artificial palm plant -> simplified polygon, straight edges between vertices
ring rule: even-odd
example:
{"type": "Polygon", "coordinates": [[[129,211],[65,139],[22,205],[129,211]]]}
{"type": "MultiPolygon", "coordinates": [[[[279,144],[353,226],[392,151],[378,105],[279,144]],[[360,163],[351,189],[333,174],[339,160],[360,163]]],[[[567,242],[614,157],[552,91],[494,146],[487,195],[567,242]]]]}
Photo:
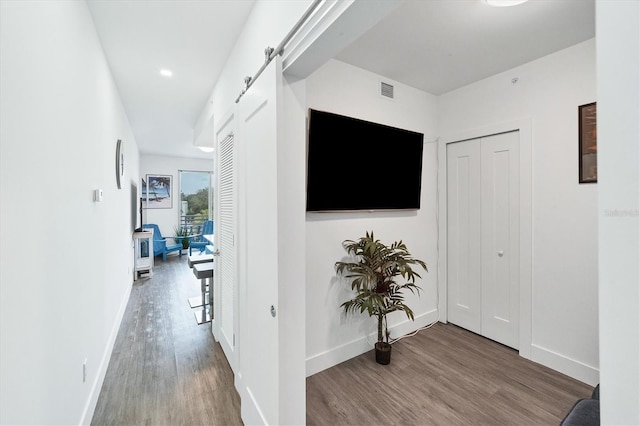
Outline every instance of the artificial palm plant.
{"type": "Polygon", "coordinates": [[[412,265],[417,265],[428,271],[424,261],[413,258],[402,241],[397,241],[389,246],[375,239],[372,231],[357,241],[347,240],[343,242],[343,246],[349,255],[354,256],[358,262],[336,262],[336,270],[340,274],[347,270],[346,278],[351,279],[351,287],[356,293],[352,299],[342,303],[345,313],[367,312],[371,316],[375,316],[378,321],[378,339],[375,345],[376,351],[376,360],[380,363],[388,364],[389,360],[391,347],[389,343],[389,335],[387,323],[387,315],[392,312],[403,311],[409,319],[414,320],[414,314],[410,307],[405,304],[403,290],[407,289],[415,294],[419,294],[420,287],[415,284],[415,278],[422,278],[417,272],[413,270],[412,265]],[[397,283],[398,276],[402,278],[403,283],[397,283]]]}

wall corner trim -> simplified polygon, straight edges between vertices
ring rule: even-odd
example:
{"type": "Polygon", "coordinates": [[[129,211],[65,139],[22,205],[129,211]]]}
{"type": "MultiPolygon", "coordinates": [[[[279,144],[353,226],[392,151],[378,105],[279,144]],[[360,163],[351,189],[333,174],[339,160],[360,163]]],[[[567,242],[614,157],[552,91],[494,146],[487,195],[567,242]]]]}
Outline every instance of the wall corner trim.
{"type": "Polygon", "coordinates": [[[595,387],[599,382],[599,369],[564,355],[552,351],[536,344],[531,344],[530,350],[531,354],[531,360],[560,372],[595,387]]]}

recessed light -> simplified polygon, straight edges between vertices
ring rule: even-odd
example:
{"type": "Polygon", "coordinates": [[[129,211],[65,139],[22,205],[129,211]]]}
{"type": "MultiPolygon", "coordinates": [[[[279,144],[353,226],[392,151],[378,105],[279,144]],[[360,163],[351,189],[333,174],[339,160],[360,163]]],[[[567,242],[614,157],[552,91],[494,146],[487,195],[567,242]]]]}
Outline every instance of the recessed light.
{"type": "Polygon", "coordinates": [[[206,153],[210,153],[214,151],[214,148],[212,147],[198,146],[198,148],[202,151],[206,153]]]}
{"type": "Polygon", "coordinates": [[[167,69],[161,69],[160,72],[161,75],[165,77],[172,77],[173,73],[171,70],[167,69]]]}
{"type": "Polygon", "coordinates": [[[486,3],[491,6],[498,7],[502,7],[515,6],[524,3],[529,0],[485,0],[486,3]]]}

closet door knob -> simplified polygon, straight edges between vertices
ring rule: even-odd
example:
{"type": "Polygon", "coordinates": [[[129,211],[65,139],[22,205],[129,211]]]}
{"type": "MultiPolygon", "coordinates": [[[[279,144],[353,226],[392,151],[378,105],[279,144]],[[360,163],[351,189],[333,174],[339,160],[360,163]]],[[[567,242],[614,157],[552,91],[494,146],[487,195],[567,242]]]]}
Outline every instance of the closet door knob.
{"type": "Polygon", "coordinates": [[[498,255],[499,257],[503,257],[504,255],[504,251],[500,250],[499,252],[498,250],[498,255]]]}

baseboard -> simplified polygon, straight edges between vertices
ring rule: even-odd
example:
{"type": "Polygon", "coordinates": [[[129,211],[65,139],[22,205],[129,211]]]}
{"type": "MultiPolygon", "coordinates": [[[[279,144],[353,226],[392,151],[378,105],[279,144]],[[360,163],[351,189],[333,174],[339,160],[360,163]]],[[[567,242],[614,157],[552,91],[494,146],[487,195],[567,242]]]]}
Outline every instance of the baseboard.
{"type": "Polygon", "coordinates": [[[128,285],[114,323],[97,372],[96,377],[92,385],[88,400],[83,411],[80,423],[82,425],[90,425],[97,403],[104,380],[120,326],[131,294],[132,285],[128,285]]]}
{"type": "Polygon", "coordinates": [[[253,395],[247,384],[243,379],[242,373],[238,372],[236,375],[234,371],[234,386],[239,395],[240,399],[241,421],[246,425],[266,425],[268,424],[253,395]]]}
{"type": "MultiPolygon", "coordinates": [[[[318,354],[311,356],[306,359],[306,376],[308,377],[319,372],[373,349],[369,342],[375,342],[376,338],[375,332],[368,336],[364,336],[318,354]]],[[[434,322],[438,320],[438,311],[435,309],[415,317],[415,321],[405,320],[395,325],[389,327],[392,339],[405,335],[434,322]]]]}
{"type": "Polygon", "coordinates": [[[599,369],[570,358],[566,356],[534,344],[531,344],[531,360],[555,370],[587,384],[594,386],[599,383],[599,369]]]}
{"type": "Polygon", "coordinates": [[[244,389],[244,382],[242,377],[242,373],[240,370],[238,373],[234,372],[234,386],[239,395],[242,395],[242,389],[244,389]]]}
{"type": "Polygon", "coordinates": [[[244,387],[240,393],[241,407],[241,419],[245,425],[267,425],[268,423],[265,418],[258,406],[253,395],[248,387],[244,387]]]}

